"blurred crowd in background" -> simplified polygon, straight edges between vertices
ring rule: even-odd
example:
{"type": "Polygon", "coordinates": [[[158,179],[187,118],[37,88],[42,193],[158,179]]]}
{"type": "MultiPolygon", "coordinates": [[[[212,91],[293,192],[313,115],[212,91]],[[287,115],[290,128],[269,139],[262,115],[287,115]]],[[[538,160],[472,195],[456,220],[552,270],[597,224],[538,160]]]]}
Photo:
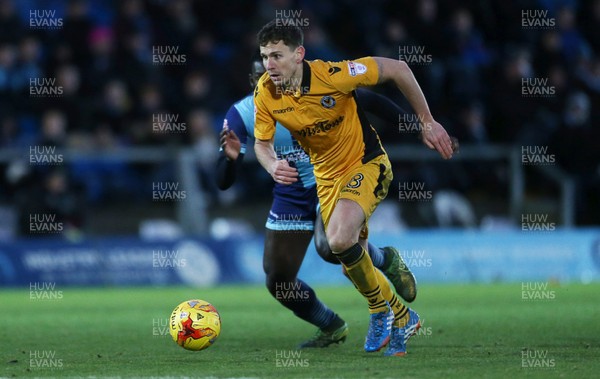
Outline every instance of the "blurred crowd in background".
{"type": "MultiPolygon", "coordinates": [[[[219,2],[199,0],[0,0],[0,148],[28,149],[32,146],[52,146],[101,151],[134,146],[195,147],[202,155],[201,171],[209,179],[218,153],[218,134],[228,106],[249,93],[248,73],[251,60],[257,51],[255,36],[260,26],[279,15],[306,19],[304,28],[307,59],[339,60],[375,55],[398,59],[404,47],[416,47],[426,63],[410,65],[428,99],[434,115],[464,145],[509,144],[519,146],[546,146],[556,157],[556,164],[578,182],[578,224],[598,223],[600,182],[600,0],[462,0],[394,0],[350,1],[236,0],[219,2]],[[174,114],[187,125],[185,133],[157,133],[152,127],[154,114],[174,114]],[[54,78],[61,91],[60,96],[31,96],[31,78],[54,78]],[[166,45],[185,59],[179,63],[159,64],[152,58],[166,45]],[[61,19],[59,27],[32,27],[31,20],[43,18],[38,10],[55,10],[54,19],[61,19]],[[523,78],[546,79],[538,85],[552,94],[525,96],[523,78]]],[[[136,199],[136,195],[149,189],[148,181],[174,171],[168,167],[149,170],[115,160],[98,162],[67,162],[59,166],[18,166],[16,162],[2,163],[0,202],[17,204],[30,210],[54,207],[80,225],[82,204],[136,199]]],[[[506,173],[493,165],[470,162],[450,171],[435,165],[396,164],[397,178],[422,178],[434,189],[450,187],[463,192],[478,185],[490,193],[505,194],[506,173]]],[[[398,131],[398,125],[377,127],[385,145],[419,141],[398,131]]],[[[377,90],[409,108],[397,89],[383,86],[377,90]]],[[[247,187],[244,196],[268,198],[271,193],[247,187]]],[[[205,187],[218,205],[220,196],[208,180],[205,187]]]]}

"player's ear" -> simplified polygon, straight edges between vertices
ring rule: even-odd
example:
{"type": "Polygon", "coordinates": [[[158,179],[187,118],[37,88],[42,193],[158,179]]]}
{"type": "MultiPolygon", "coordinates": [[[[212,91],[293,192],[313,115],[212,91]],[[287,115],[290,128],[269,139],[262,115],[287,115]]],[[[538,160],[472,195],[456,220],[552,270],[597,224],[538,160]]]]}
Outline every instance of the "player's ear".
{"type": "Polygon", "coordinates": [[[296,59],[296,63],[299,64],[304,60],[305,52],[305,48],[302,46],[298,46],[295,50],[296,59]]]}

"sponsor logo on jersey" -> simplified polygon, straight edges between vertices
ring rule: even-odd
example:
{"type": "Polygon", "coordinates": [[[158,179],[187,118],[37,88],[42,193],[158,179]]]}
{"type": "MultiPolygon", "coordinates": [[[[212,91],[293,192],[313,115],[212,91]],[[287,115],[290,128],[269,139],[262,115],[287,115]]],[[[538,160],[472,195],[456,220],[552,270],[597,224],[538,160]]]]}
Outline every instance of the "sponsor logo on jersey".
{"type": "Polygon", "coordinates": [[[322,132],[326,132],[335,127],[339,125],[343,120],[345,116],[340,116],[334,120],[328,121],[320,121],[316,122],[314,126],[310,126],[296,132],[302,137],[309,137],[322,132]]]}

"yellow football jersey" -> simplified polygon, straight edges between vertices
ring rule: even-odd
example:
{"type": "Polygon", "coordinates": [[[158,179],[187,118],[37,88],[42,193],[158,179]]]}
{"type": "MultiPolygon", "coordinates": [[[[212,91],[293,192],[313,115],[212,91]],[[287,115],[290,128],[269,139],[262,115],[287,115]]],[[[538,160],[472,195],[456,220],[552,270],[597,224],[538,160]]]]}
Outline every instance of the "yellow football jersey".
{"type": "Polygon", "coordinates": [[[299,91],[295,93],[282,93],[282,89],[276,88],[266,72],[260,79],[255,90],[255,138],[262,140],[270,140],[275,132],[275,124],[277,120],[290,131],[292,135],[308,153],[314,166],[315,178],[322,183],[338,177],[357,165],[364,164],[375,157],[385,153],[377,134],[370,124],[362,110],[357,105],[354,91],[357,87],[375,85],[379,76],[376,62],[371,56],[351,61],[327,62],[317,60],[303,62],[303,76],[299,91]]]}

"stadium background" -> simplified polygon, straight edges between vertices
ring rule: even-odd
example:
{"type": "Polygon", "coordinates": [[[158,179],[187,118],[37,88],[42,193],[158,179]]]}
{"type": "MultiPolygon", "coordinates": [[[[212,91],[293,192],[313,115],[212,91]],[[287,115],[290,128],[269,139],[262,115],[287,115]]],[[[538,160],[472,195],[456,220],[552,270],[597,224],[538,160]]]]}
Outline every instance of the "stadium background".
{"type": "MultiPolygon", "coordinates": [[[[398,125],[387,125],[375,117],[373,122],[393,160],[395,179],[387,200],[372,220],[373,239],[398,244],[427,281],[560,280],[590,280],[598,277],[598,225],[600,221],[600,127],[600,70],[599,43],[600,1],[375,1],[368,4],[350,1],[148,1],[21,1],[1,0],[0,5],[0,185],[2,258],[6,263],[0,282],[23,285],[38,280],[69,284],[186,283],[207,284],[234,281],[261,281],[262,230],[270,202],[272,181],[250,155],[234,189],[219,193],[213,181],[222,118],[230,105],[250,92],[248,73],[251,58],[256,55],[255,34],[262,24],[275,17],[291,19],[304,29],[308,59],[337,60],[375,54],[408,61],[421,84],[435,116],[461,143],[461,153],[451,162],[442,161],[420,144],[412,126],[416,122],[399,115],[398,125]],[[197,276],[192,261],[202,261],[201,267],[221,267],[214,279],[181,279],[197,276]],[[518,275],[508,269],[486,270],[506,258],[526,268],[518,275]],[[451,278],[438,276],[453,262],[467,271],[451,278]],[[485,241],[482,246],[464,245],[473,232],[485,241]],[[556,237],[555,250],[543,250],[537,241],[548,241],[556,237]],[[456,239],[450,249],[444,236],[456,239]],[[554,262],[541,270],[543,260],[554,262]],[[131,275],[141,265],[145,271],[131,275]]],[[[375,89],[409,108],[397,89],[383,85],[375,89]]],[[[310,251],[307,263],[311,273],[320,273],[321,264],[310,251]]],[[[310,278],[320,284],[327,276],[316,274],[310,278]]]]}
{"type": "MultiPolygon", "coordinates": [[[[358,378],[421,377],[426,378],[597,377],[599,348],[600,224],[600,117],[600,1],[550,0],[507,1],[495,0],[247,1],[161,0],[0,0],[0,322],[0,377],[163,377],[358,378]],[[230,104],[249,93],[248,72],[258,28],[270,19],[293,19],[305,32],[308,58],[341,59],[376,54],[407,61],[421,84],[437,120],[461,140],[461,152],[445,162],[417,141],[414,118],[400,116],[392,126],[373,116],[372,120],[393,162],[395,178],[387,198],[371,219],[371,239],[377,245],[396,245],[419,280],[419,296],[412,306],[422,316],[423,328],[409,343],[410,355],[398,361],[361,351],[368,320],[363,300],[335,266],[321,262],[311,245],[299,277],[316,287],[319,297],[347,320],[352,331],[345,344],[312,352],[293,348],[315,331],[277,303],[264,288],[262,266],[263,227],[271,199],[272,181],[249,154],[235,188],[219,193],[212,180],[223,117],[230,104]],[[175,304],[196,297],[213,302],[223,317],[223,331],[214,347],[200,353],[186,352],[168,340],[168,317],[175,304]]],[[[382,85],[374,89],[409,108],[396,89],[382,85]]]]}

